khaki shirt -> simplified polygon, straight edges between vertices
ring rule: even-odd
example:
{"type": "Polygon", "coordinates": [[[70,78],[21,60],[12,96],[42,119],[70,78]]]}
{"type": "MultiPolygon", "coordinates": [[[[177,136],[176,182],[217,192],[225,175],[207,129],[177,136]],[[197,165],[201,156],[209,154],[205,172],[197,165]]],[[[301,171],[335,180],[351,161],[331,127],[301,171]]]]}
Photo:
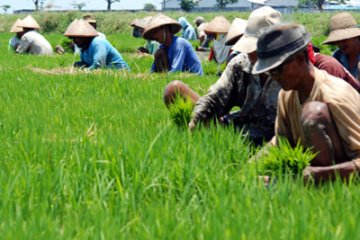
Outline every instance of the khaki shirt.
{"type": "MultiPolygon", "coordinates": [[[[314,85],[309,97],[305,102],[318,101],[326,103],[340,135],[345,153],[349,159],[353,160],[360,167],[360,96],[349,84],[342,80],[330,75],[325,71],[315,68],[315,80],[314,85]]],[[[279,136],[286,137],[293,146],[299,141],[304,146],[304,132],[301,126],[300,119],[302,109],[302,105],[299,100],[298,92],[294,90],[287,91],[281,90],[279,94],[277,118],[275,124],[275,132],[276,136],[273,138],[272,143],[276,143],[279,136]]]]}
{"type": "Polygon", "coordinates": [[[21,53],[27,53],[37,55],[51,55],[53,52],[52,47],[50,44],[42,35],[35,31],[29,31],[22,36],[21,40],[17,49],[16,52],[21,53]]]}

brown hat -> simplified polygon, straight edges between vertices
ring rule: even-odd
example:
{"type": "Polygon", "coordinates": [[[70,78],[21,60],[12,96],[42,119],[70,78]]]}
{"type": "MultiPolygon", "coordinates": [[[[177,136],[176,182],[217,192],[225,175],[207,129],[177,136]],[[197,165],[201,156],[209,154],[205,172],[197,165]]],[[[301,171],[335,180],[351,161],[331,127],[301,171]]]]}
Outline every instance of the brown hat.
{"type": "Polygon", "coordinates": [[[16,20],[16,21],[12,26],[10,30],[10,33],[16,33],[23,32],[23,28],[18,26],[21,24],[21,20],[19,19],[16,20]]]}
{"type": "Polygon", "coordinates": [[[360,36],[360,30],[355,20],[352,15],[348,12],[344,12],[336,14],[330,18],[330,33],[328,37],[323,43],[324,44],[334,44],[334,41],[335,42],[360,36]]]}
{"type": "Polygon", "coordinates": [[[96,19],[95,15],[91,14],[86,14],[88,15],[83,15],[82,18],[82,20],[87,21],[89,23],[96,23],[96,19]]]}
{"type": "Polygon", "coordinates": [[[232,24],[229,29],[226,39],[225,45],[234,45],[234,44],[241,35],[243,35],[245,28],[247,24],[247,21],[243,19],[237,18],[235,18],[232,23],[232,24]]]}
{"type": "Polygon", "coordinates": [[[153,17],[152,18],[149,22],[144,31],[143,36],[146,40],[147,39],[151,40],[151,37],[155,29],[165,26],[169,26],[169,29],[172,34],[175,34],[181,30],[181,25],[175,20],[167,16],[162,14],[158,14],[153,17]]]}
{"type": "Polygon", "coordinates": [[[257,46],[257,61],[254,66],[252,70],[252,74],[259,74],[270,70],[275,68],[279,66],[292,56],[298,52],[304,50],[308,45],[311,39],[311,34],[304,29],[306,28],[302,25],[294,24],[276,24],[269,27],[261,33],[258,39],[257,46]]]}
{"type": "Polygon", "coordinates": [[[68,27],[65,32],[64,35],[64,36],[71,37],[93,37],[98,36],[98,33],[87,21],[83,20],[79,20],[75,19],[68,27]]]}
{"type": "Polygon", "coordinates": [[[35,29],[40,29],[40,26],[34,18],[30,15],[29,14],[26,18],[22,19],[20,25],[18,25],[19,27],[35,29]]]}
{"type": "Polygon", "coordinates": [[[210,21],[204,29],[205,33],[224,33],[222,34],[227,33],[230,27],[230,22],[223,16],[217,16],[211,21],[210,21]]]}

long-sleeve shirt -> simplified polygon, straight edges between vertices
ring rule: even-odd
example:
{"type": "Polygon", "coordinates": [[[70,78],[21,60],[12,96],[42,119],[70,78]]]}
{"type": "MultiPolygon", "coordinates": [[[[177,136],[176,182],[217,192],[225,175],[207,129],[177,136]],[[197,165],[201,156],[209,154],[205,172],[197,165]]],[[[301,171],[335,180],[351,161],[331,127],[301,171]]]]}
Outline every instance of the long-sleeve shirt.
{"type": "MultiPolygon", "coordinates": [[[[203,71],[202,68],[201,63],[198,56],[190,43],[186,40],[180,37],[175,36],[174,35],[170,46],[168,48],[162,43],[159,48],[163,49],[167,52],[170,68],[169,73],[181,71],[182,72],[186,71],[200,75],[203,75],[203,71]]],[[[151,69],[153,73],[155,70],[155,65],[153,62],[151,69]]]]}
{"type": "Polygon", "coordinates": [[[302,105],[300,102],[298,92],[294,90],[287,91],[281,90],[279,94],[277,119],[275,131],[276,135],[271,143],[276,143],[279,136],[286,137],[293,146],[299,141],[304,146],[305,136],[301,126],[300,118],[303,104],[312,101],[318,101],[326,103],[328,107],[339,134],[345,153],[349,160],[353,160],[360,168],[360,96],[348,83],[330,75],[326,71],[315,69],[315,81],[309,97],[302,105]]]}
{"type": "Polygon", "coordinates": [[[89,47],[86,49],[81,51],[80,55],[81,61],[88,65],[90,70],[107,67],[107,68],[111,68],[124,69],[130,70],[129,66],[124,60],[119,52],[105,39],[101,37],[95,37],[91,42],[89,47]]]}
{"type": "Polygon", "coordinates": [[[42,35],[35,31],[29,31],[24,34],[21,38],[21,40],[16,50],[17,53],[26,53],[38,55],[51,55],[53,52],[52,46],[50,44],[42,35]]]}
{"type": "Polygon", "coordinates": [[[237,114],[238,118],[242,119],[243,125],[240,127],[245,127],[253,137],[264,137],[269,140],[274,134],[274,124],[275,120],[278,95],[280,88],[277,82],[269,78],[262,83],[259,75],[251,75],[252,66],[246,54],[241,53],[230,61],[222,75],[215,84],[211,86],[207,94],[198,100],[193,112],[193,121],[198,122],[206,122],[212,119],[221,117],[228,113],[234,106],[238,106],[242,109],[237,114]]]}

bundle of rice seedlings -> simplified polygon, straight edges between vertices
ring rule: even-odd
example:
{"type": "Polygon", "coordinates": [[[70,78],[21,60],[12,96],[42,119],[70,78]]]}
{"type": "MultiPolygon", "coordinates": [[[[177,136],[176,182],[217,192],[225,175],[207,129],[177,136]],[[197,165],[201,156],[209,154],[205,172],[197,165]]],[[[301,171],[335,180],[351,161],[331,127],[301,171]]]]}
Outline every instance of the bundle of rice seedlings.
{"type": "Polygon", "coordinates": [[[295,177],[302,174],[303,170],[309,165],[311,160],[316,156],[316,153],[312,153],[311,149],[306,149],[298,142],[296,146],[293,149],[287,139],[280,137],[278,146],[275,146],[268,149],[268,153],[262,158],[258,160],[257,166],[258,174],[261,175],[280,177],[288,175],[295,177]]]}
{"type": "Polygon", "coordinates": [[[184,98],[177,95],[173,103],[169,107],[170,113],[170,117],[173,123],[174,123],[179,127],[183,128],[187,128],[189,123],[191,119],[191,115],[194,107],[194,105],[190,99],[188,98],[184,99],[184,98]]]}

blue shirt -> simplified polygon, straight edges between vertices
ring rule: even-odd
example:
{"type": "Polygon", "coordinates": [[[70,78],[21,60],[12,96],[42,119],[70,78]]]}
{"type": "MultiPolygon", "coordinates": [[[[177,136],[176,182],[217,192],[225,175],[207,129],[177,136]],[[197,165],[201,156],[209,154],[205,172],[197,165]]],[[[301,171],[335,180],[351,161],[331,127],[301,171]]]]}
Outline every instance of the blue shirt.
{"type": "MultiPolygon", "coordinates": [[[[159,48],[163,49],[167,52],[170,68],[170,72],[186,71],[200,75],[203,75],[203,71],[202,68],[201,63],[198,56],[190,43],[186,40],[180,37],[175,36],[174,35],[170,46],[168,48],[162,43],[159,48]]],[[[155,70],[155,64],[153,63],[151,70],[153,73],[155,70]]]]}
{"type": "Polygon", "coordinates": [[[178,20],[183,30],[182,35],[181,37],[187,40],[197,40],[197,36],[195,30],[188,21],[184,17],[180,17],[178,20]]]}
{"type": "MultiPolygon", "coordinates": [[[[340,49],[337,49],[333,54],[332,56],[340,62],[355,78],[358,78],[359,74],[357,66],[357,63],[354,67],[350,69],[349,63],[348,59],[346,55],[342,53],[340,49]]],[[[358,58],[358,63],[360,60],[360,55],[358,55],[357,60],[358,58]]]]}
{"type": "Polygon", "coordinates": [[[87,64],[90,70],[96,69],[104,67],[120,69],[124,69],[131,70],[127,64],[124,60],[119,52],[105,39],[101,37],[95,37],[91,42],[90,46],[86,50],[82,50],[80,54],[81,61],[87,64]]]}
{"type": "Polygon", "coordinates": [[[197,38],[195,30],[191,25],[188,25],[184,30],[183,28],[182,37],[188,40],[196,40],[197,38]]]}

